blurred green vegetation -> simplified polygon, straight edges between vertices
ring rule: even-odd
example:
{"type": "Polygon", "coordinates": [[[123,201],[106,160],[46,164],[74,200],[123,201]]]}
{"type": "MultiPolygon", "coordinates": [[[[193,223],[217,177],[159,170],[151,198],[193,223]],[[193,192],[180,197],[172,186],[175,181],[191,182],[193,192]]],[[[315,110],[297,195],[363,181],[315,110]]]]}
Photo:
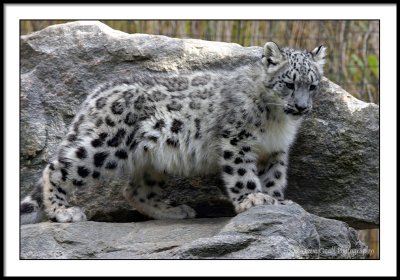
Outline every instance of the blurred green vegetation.
{"type": "Polygon", "coordinates": [[[358,238],[362,241],[366,243],[371,251],[369,256],[368,259],[380,259],[380,242],[379,237],[380,239],[379,229],[370,229],[366,230],[358,230],[357,233],[358,238]]]}
{"type": "MultiPolygon", "coordinates": [[[[192,38],[215,41],[232,42],[247,46],[263,46],[266,41],[273,41],[282,46],[287,46],[311,50],[320,45],[325,45],[328,49],[327,63],[325,67],[325,74],[329,79],[338,84],[356,97],[367,102],[379,103],[379,21],[355,21],[351,20],[345,21],[340,20],[334,21],[317,21],[313,20],[307,21],[257,20],[134,20],[130,21],[108,20],[101,21],[112,28],[129,33],[142,33],[163,35],[180,38],[192,38]]],[[[44,28],[50,25],[64,23],[69,21],[52,20],[46,21],[21,21],[21,34],[27,34],[44,28]]]]}

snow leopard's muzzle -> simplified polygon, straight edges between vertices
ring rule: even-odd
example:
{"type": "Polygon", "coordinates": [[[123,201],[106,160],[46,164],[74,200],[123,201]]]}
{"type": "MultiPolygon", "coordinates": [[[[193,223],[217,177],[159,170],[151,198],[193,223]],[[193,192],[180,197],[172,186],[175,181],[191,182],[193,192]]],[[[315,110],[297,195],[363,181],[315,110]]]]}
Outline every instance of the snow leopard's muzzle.
{"type": "Polygon", "coordinates": [[[307,114],[311,112],[312,109],[312,105],[302,106],[296,105],[298,104],[292,105],[287,104],[284,108],[284,112],[287,114],[288,114],[296,116],[302,116],[307,114]]]}
{"type": "Polygon", "coordinates": [[[285,113],[293,115],[298,116],[304,115],[310,112],[312,108],[312,98],[310,93],[306,88],[305,86],[301,86],[296,90],[292,93],[291,97],[287,102],[285,107],[284,108],[285,113]]]}

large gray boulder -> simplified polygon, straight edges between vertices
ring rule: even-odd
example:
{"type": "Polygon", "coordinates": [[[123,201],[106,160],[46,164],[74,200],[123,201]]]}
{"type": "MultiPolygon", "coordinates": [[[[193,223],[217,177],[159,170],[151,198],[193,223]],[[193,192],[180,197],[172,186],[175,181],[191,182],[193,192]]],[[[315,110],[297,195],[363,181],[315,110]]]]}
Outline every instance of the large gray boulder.
{"type": "Polygon", "coordinates": [[[232,218],[214,218],[183,220],[155,220],[137,223],[118,223],[86,222],[67,224],[52,223],[48,222],[21,226],[21,259],[28,259],[362,259],[368,257],[369,251],[365,244],[357,240],[355,230],[349,227],[343,222],[322,218],[308,213],[296,204],[277,206],[257,206],[232,218]]]}
{"type": "MultiPolygon", "coordinates": [[[[40,31],[21,37],[21,94],[20,98],[21,150],[21,195],[26,195],[44,167],[55,155],[55,151],[82,102],[90,92],[104,82],[120,79],[132,79],[132,73],[165,72],[187,72],[192,70],[211,69],[215,71],[240,71],[240,67],[259,60],[262,53],[262,47],[245,48],[235,44],[186,39],[177,39],[161,36],[138,34],[128,34],[114,30],[99,22],[84,21],[51,26],[40,31]]],[[[347,221],[351,225],[358,228],[376,227],[379,223],[379,145],[379,109],[377,105],[361,102],[333,83],[324,78],[320,94],[316,97],[314,113],[307,117],[291,153],[287,197],[303,206],[309,212],[319,216],[347,221]]],[[[186,203],[196,209],[200,217],[234,216],[234,212],[221,188],[222,183],[218,176],[204,178],[172,178],[166,197],[173,203],[186,203]]],[[[120,190],[123,179],[88,187],[73,196],[72,202],[85,207],[87,215],[91,220],[122,222],[147,219],[133,211],[123,198],[120,190]]]]}
{"type": "Polygon", "coordinates": [[[317,215],[345,221],[357,228],[363,228],[376,227],[379,223],[379,106],[371,103],[365,103],[355,98],[334,83],[325,80],[322,84],[321,92],[316,99],[313,114],[305,120],[301,128],[296,142],[291,152],[287,198],[295,201],[301,205],[308,211],[317,215]]]}

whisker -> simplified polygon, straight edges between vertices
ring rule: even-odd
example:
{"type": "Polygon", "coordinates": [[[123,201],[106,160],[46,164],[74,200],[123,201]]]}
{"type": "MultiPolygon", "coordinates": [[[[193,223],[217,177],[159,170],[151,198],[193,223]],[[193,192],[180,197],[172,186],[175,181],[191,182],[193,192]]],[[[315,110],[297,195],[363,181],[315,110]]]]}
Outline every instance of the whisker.
{"type": "Polygon", "coordinates": [[[268,105],[274,105],[278,106],[285,107],[285,105],[276,103],[265,103],[268,105]]]}

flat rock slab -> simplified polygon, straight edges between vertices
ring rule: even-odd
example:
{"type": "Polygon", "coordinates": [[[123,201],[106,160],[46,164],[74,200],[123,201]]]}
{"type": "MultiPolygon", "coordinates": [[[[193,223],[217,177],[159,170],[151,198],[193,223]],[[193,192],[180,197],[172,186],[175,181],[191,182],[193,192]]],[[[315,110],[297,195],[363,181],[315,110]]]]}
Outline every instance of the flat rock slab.
{"type": "Polygon", "coordinates": [[[369,252],[366,245],[357,239],[355,231],[342,222],[318,217],[308,213],[297,204],[277,206],[257,206],[232,218],[218,218],[179,220],[156,220],[134,223],[120,223],[86,222],[63,224],[47,222],[21,226],[21,259],[27,259],[320,259],[362,259],[367,257],[369,252]]]}
{"type": "MultiPolygon", "coordinates": [[[[21,196],[27,195],[46,164],[54,157],[58,145],[83,101],[92,90],[105,82],[123,79],[134,79],[135,75],[145,76],[148,72],[183,73],[205,69],[216,72],[237,74],[242,67],[261,60],[262,47],[243,47],[236,44],[187,39],[178,39],[161,36],[141,34],[128,34],[114,30],[99,22],[84,21],[51,26],[40,31],[21,37],[21,93],[20,97],[21,155],[21,196]]],[[[313,113],[306,118],[291,152],[289,166],[289,180],[286,197],[302,205],[309,212],[320,216],[342,220],[357,228],[377,227],[379,223],[379,106],[357,100],[343,89],[325,78],[321,85],[321,92],[316,96],[313,113]]],[[[172,203],[189,205],[197,211],[199,217],[234,216],[232,207],[221,189],[222,183],[218,175],[205,178],[171,178],[166,194],[172,203]]],[[[114,180],[105,184],[90,186],[75,194],[70,203],[85,207],[87,216],[92,220],[125,222],[143,220],[141,216],[132,215],[131,208],[124,200],[121,193],[123,181],[114,180]]]]}
{"type": "Polygon", "coordinates": [[[200,219],[175,221],[155,220],[137,223],[120,223],[86,222],[62,224],[47,222],[21,226],[21,257],[25,259],[139,259],[146,259],[171,258],[173,250],[197,239],[214,235],[228,222],[229,218],[218,218],[216,219],[200,219]]]}

